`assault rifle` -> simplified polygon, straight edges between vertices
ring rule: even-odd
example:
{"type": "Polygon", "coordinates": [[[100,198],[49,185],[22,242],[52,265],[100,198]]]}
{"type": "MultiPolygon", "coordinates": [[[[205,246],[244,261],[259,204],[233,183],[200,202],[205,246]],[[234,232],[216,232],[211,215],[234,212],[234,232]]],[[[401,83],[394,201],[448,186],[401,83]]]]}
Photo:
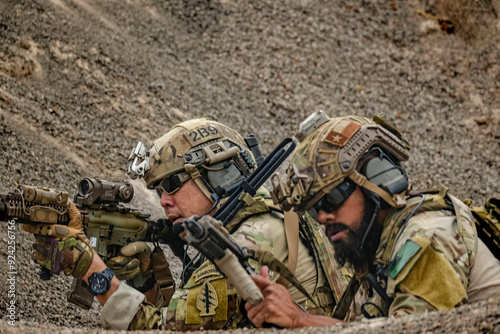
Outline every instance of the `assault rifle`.
{"type": "MultiPolygon", "coordinates": [[[[133,185],[124,181],[115,183],[102,180],[98,178],[84,178],[80,182],[73,202],[80,211],[84,231],[98,255],[106,262],[110,258],[120,255],[120,248],[134,241],[142,241],[157,242],[159,234],[166,234],[169,228],[165,221],[161,220],[157,222],[149,219],[150,215],[144,214],[137,210],[125,207],[120,203],[127,203],[132,200],[134,193],[133,185]]],[[[56,224],[69,225],[69,216],[67,210],[69,196],[67,192],[59,191],[43,187],[20,186],[16,190],[5,195],[0,194],[0,221],[15,220],[19,223],[30,224],[56,224]]],[[[85,309],[90,309],[94,297],[83,287],[81,279],[74,279],[72,288],[68,295],[68,300],[85,309]]],[[[52,271],[43,267],[39,273],[41,280],[49,280],[52,274],[59,274],[58,270],[52,271]]],[[[134,280],[134,286],[142,286],[145,282],[139,274],[134,280]]]]}
{"type": "MultiPolygon", "coordinates": [[[[216,265],[219,269],[234,285],[244,300],[255,306],[259,304],[263,298],[262,294],[249,275],[254,273],[254,269],[248,262],[249,257],[246,250],[240,246],[224,228],[245,204],[245,200],[254,196],[256,192],[290,154],[296,146],[292,139],[288,138],[281,142],[247,179],[242,181],[226,202],[212,217],[206,215],[201,217],[193,216],[185,220],[180,227],[186,231],[186,241],[216,265]]],[[[174,232],[179,231],[178,225],[174,225],[174,232]]]]}

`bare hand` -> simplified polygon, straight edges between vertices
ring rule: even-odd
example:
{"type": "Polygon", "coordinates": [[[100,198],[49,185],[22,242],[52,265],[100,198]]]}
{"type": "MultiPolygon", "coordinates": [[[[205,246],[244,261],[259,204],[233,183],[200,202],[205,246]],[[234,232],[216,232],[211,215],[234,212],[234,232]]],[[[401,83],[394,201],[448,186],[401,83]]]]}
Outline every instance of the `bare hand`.
{"type": "Polygon", "coordinates": [[[259,305],[252,307],[248,302],[245,306],[248,313],[248,318],[254,323],[256,327],[262,328],[264,322],[274,324],[283,328],[291,328],[300,327],[298,319],[308,315],[295,304],[288,291],[285,287],[269,280],[268,269],[265,265],[260,272],[261,276],[256,275],[252,275],[252,278],[263,294],[264,299],[259,305]]]}

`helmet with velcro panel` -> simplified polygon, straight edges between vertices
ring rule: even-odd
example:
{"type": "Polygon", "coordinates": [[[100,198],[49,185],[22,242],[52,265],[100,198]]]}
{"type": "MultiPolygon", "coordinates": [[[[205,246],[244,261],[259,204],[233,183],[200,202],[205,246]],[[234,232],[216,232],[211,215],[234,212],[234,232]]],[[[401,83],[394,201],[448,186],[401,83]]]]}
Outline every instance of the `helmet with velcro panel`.
{"type": "Polygon", "coordinates": [[[254,157],[245,140],[238,132],[223,124],[203,118],[199,118],[177,124],[163,136],[154,141],[150,148],[146,150],[145,146],[140,142],[128,158],[131,162],[128,171],[130,178],[143,177],[146,182],[148,188],[157,190],[161,196],[161,191],[174,194],[188,179],[193,179],[209,199],[213,202],[222,197],[227,197],[240,181],[244,179],[256,169],[256,163],[254,157]]]}
{"type": "Polygon", "coordinates": [[[330,118],[322,112],[317,112],[301,124],[299,135],[295,136],[302,141],[291,157],[285,181],[278,175],[273,176],[272,183],[274,188],[272,192],[273,200],[285,210],[293,209],[299,213],[303,213],[311,210],[339,206],[354,190],[357,185],[379,196],[387,206],[399,207],[404,205],[406,194],[409,188],[408,178],[400,165],[400,161],[406,161],[409,157],[409,145],[398,130],[380,117],[376,116],[371,120],[365,117],[353,116],[330,118]]]}

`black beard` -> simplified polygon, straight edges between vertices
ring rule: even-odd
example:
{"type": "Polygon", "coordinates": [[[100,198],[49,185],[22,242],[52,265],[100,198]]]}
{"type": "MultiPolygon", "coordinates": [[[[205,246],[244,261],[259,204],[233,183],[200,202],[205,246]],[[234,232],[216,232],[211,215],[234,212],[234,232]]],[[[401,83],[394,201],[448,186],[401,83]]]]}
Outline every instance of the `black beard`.
{"type": "Polygon", "coordinates": [[[363,251],[360,251],[361,244],[364,236],[368,228],[374,212],[375,208],[373,201],[365,196],[365,201],[362,220],[360,226],[356,231],[349,228],[344,223],[336,223],[327,225],[326,229],[343,227],[349,230],[347,241],[338,240],[332,243],[335,251],[335,257],[341,266],[347,263],[351,264],[355,270],[359,270],[373,262],[376,251],[378,247],[379,241],[383,226],[375,221],[374,222],[370,232],[370,236],[366,238],[363,251]]]}

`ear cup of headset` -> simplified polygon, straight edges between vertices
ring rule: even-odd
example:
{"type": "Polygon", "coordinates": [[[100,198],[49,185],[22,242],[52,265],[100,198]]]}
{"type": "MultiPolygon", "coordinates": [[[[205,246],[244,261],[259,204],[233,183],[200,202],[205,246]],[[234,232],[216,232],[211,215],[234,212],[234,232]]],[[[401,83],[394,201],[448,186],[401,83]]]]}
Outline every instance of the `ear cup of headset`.
{"type": "Polygon", "coordinates": [[[395,163],[385,154],[382,151],[379,155],[367,161],[363,166],[360,173],[365,176],[370,181],[391,195],[399,194],[408,189],[409,184],[407,174],[400,166],[395,163]]]}
{"type": "Polygon", "coordinates": [[[234,189],[234,185],[239,183],[239,181],[243,180],[245,177],[235,165],[226,161],[217,163],[212,166],[213,170],[206,171],[205,179],[210,185],[218,194],[220,196],[227,196],[231,194],[234,189]]]}

